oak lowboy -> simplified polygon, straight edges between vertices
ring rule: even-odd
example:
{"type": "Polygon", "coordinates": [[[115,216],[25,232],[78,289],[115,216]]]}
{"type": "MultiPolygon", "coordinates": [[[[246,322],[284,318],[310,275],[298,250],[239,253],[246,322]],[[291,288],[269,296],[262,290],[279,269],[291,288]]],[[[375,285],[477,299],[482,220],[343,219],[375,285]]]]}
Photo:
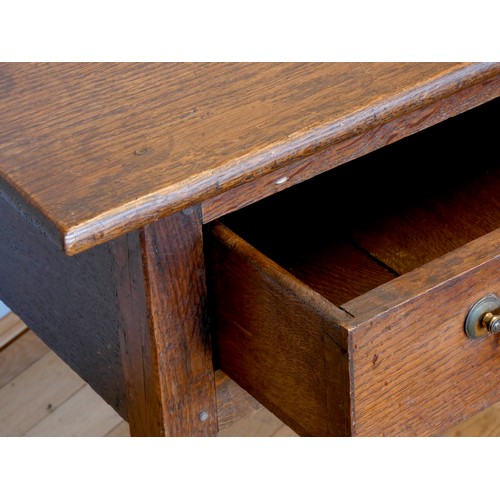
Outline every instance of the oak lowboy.
{"type": "Polygon", "coordinates": [[[499,63],[142,64],[0,64],[0,298],[130,423],[132,435],[167,436],[206,436],[265,405],[301,435],[433,435],[500,400],[499,278],[500,215],[497,143],[500,70],[499,63]]]}

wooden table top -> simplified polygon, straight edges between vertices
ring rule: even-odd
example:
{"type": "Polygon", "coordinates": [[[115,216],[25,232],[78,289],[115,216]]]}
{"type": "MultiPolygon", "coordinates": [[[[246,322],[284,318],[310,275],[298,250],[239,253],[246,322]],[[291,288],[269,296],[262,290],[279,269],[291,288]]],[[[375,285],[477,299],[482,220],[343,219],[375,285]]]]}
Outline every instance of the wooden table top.
{"type": "Polygon", "coordinates": [[[495,63],[279,63],[78,63],[24,64],[2,63],[0,67],[0,194],[51,238],[60,243],[68,254],[76,253],[273,171],[293,161],[365,131],[499,73],[500,65],[495,63]]]}

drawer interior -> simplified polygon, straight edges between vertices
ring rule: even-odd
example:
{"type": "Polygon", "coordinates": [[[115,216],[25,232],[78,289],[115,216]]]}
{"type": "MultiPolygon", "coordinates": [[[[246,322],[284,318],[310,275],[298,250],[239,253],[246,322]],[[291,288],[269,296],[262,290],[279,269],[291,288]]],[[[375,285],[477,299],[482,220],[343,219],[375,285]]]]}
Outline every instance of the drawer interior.
{"type": "Polygon", "coordinates": [[[402,140],[222,218],[223,223],[277,263],[335,304],[339,306],[385,283],[500,227],[500,168],[497,154],[499,99],[402,140]]]}

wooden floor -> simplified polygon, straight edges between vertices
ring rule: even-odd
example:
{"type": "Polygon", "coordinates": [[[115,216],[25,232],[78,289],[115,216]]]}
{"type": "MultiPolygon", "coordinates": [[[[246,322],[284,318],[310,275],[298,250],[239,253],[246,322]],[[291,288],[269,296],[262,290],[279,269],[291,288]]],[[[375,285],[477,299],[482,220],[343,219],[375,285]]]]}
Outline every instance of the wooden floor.
{"type": "MultiPolygon", "coordinates": [[[[129,425],[42,342],[14,315],[10,314],[0,320],[0,436],[98,436],[121,437],[129,436],[129,425]]],[[[218,436],[289,436],[297,435],[266,409],[262,409],[221,432],[218,436]]],[[[445,436],[500,436],[500,403],[446,432],[445,436]]]]}
{"type": "MultiPolygon", "coordinates": [[[[0,436],[129,436],[129,425],[108,405],[74,372],[62,361],[13,314],[11,313],[0,320],[0,436]]],[[[297,436],[271,413],[263,408],[249,417],[222,431],[219,436],[297,436]]]]}

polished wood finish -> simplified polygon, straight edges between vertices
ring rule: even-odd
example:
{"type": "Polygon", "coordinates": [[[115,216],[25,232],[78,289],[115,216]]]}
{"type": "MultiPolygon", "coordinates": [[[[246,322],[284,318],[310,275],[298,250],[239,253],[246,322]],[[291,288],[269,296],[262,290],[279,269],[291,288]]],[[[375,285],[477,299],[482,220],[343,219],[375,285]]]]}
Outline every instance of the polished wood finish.
{"type": "Polygon", "coordinates": [[[498,75],[500,65],[495,63],[401,63],[163,64],[6,64],[0,66],[0,191],[2,196],[45,234],[63,245],[66,252],[73,254],[119,236],[152,221],[270,173],[294,161],[366,132],[498,75]]]}
{"type": "MultiPolygon", "coordinates": [[[[123,416],[127,417],[118,332],[120,321],[117,311],[116,294],[121,293],[127,295],[131,290],[122,289],[114,271],[111,249],[104,245],[76,257],[68,257],[45,239],[21,217],[0,200],[1,215],[0,220],[1,233],[0,286],[3,297],[15,311],[21,311],[25,319],[45,342],[53,349],[101,395],[116,410],[123,416]]],[[[258,410],[260,405],[220,372],[217,376],[219,397],[219,425],[225,428],[258,410]]],[[[17,374],[18,365],[11,366],[10,362],[29,351],[30,356],[25,357],[30,365],[38,360],[49,351],[45,345],[29,336],[18,340],[5,361],[1,356],[0,386],[7,384],[17,374]]],[[[18,318],[11,314],[2,320],[2,333],[9,341],[27,328],[18,318]]],[[[127,246],[127,241],[135,236],[138,242],[138,235],[134,233],[112,243],[114,248],[127,246]]],[[[208,377],[213,377],[209,351],[204,356],[209,368],[208,377]]],[[[154,242],[150,242],[149,249],[154,252],[154,242]]],[[[198,237],[202,226],[196,225],[198,237]]],[[[203,269],[200,269],[199,279],[203,278],[203,269]]],[[[186,258],[193,256],[190,252],[185,254],[186,258]]],[[[132,337],[136,337],[135,325],[132,337]]],[[[212,416],[216,414],[212,404],[212,416]]],[[[164,306],[169,303],[162,300],[164,306]]],[[[200,250],[198,238],[198,254],[200,250]]]]}
{"type": "Polygon", "coordinates": [[[200,207],[193,207],[152,224],[113,243],[116,272],[118,279],[118,297],[121,312],[120,341],[127,401],[134,402],[127,407],[132,436],[204,436],[217,434],[217,411],[210,339],[206,325],[206,288],[200,207]]]}
{"type": "Polygon", "coordinates": [[[394,119],[382,125],[377,126],[361,134],[340,142],[312,156],[296,161],[265,176],[244,184],[207,200],[202,203],[203,219],[206,223],[313,177],[326,171],[411,135],[482,104],[500,95],[500,76],[496,76],[471,87],[467,87],[445,98],[394,119]]]}
{"type": "MultiPolygon", "coordinates": [[[[193,207],[194,223],[170,227],[167,220],[145,228],[141,235],[136,232],[74,257],[68,257],[41,234],[0,198],[0,295],[13,311],[21,315],[29,327],[105,399],[114,409],[127,419],[126,384],[133,384],[135,379],[127,377],[124,383],[119,333],[128,332],[132,341],[141,342],[140,331],[146,336],[169,331],[172,336],[151,339],[167,342],[165,352],[173,357],[180,373],[168,378],[169,359],[165,358],[158,366],[170,387],[162,387],[164,399],[173,390],[178,390],[189,375],[190,380],[184,405],[191,406],[190,394],[205,393],[205,399],[200,398],[201,407],[193,418],[197,420],[199,412],[206,410],[209,415],[200,432],[217,433],[217,418],[210,346],[205,340],[196,356],[196,329],[204,319],[201,315],[205,302],[203,256],[200,215],[193,207]],[[176,261],[187,273],[176,277],[176,261]],[[126,315],[135,313],[132,324],[125,322],[126,315]],[[189,292],[192,298],[190,302],[179,298],[189,292]],[[163,240],[156,240],[155,226],[163,240]],[[180,304],[177,320],[174,304],[180,304]],[[188,342],[181,336],[187,331],[188,342]],[[180,335],[174,343],[175,331],[180,335]],[[196,304],[196,292],[201,296],[196,304]],[[146,298],[146,279],[149,292],[146,298]],[[182,365],[187,371],[182,375],[182,365]],[[124,255],[117,255],[118,248],[124,255]],[[186,261],[193,262],[191,268],[186,261]],[[197,373],[198,386],[194,377],[197,373]]],[[[136,361],[145,365],[132,372],[136,375],[157,368],[147,364],[146,354],[139,349],[136,361]]],[[[133,432],[147,433],[144,422],[138,415],[133,415],[133,432]]],[[[136,413],[142,399],[129,388],[129,397],[138,397],[131,406],[136,413]]],[[[153,392],[152,403],[147,408],[149,418],[160,418],[152,410],[157,393],[153,392]]],[[[169,432],[191,433],[193,427],[183,431],[174,427],[169,432]]],[[[189,216],[179,213],[176,218],[189,220],[189,216]]],[[[147,390],[158,390],[158,385],[152,384],[147,390]]],[[[144,349],[149,345],[143,337],[144,349]]],[[[134,367],[127,366],[129,373],[134,367]]],[[[159,374],[154,380],[158,384],[159,374]]]]}
{"type": "MultiPolygon", "coordinates": [[[[498,289],[498,224],[498,172],[489,161],[498,113],[484,120],[484,106],[465,112],[500,95],[500,63],[322,64],[0,64],[0,296],[116,409],[129,417],[133,435],[215,435],[218,423],[261,411],[259,404],[213,368],[220,366],[303,435],[427,434],[498,400],[497,379],[489,374],[496,361],[492,337],[474,343],[459,329],[470,300],[498,289]],[[286,188],[291,188],[215,224],[210,254],[214,319],[208,319],[201,214],[206,222],[286,188]],[[473,116],[483,116],[464,135],[456,125],[473,116]],[[218,340],[214,366],[207,326],[211,323],[218,340]],[[443,124],[450,134],[429,147],[429,135],[438,137],[443,124]],[[465,384],[478,373],[481,386],[477,391],[465,384]],[[327,170],[310,185],[289,187],[327,170]],[[442,313],[422,322],[428,309],[442,313]],[[451,396],[451,404],[438,405],[444,395],[451,396]],[[444,370],[434,376],[438,361],[444,370]]],[[[30,423],[51,411],[34,384],[27,393],[36,400],[36,415],[21,418],[30,423]]],[[[38,376],[56,360],[47,352],[28,369],[38,376]]],[[[81,388],[69,379],[56,404],[81,388]]],[[[16,408],[6,408],[1,417],[17,429],[16,408]]],[[[0,389],[15,398],[13,383],[0,389]]],[[[76,399],[80,410],[87,398],[76,399]]]]}

